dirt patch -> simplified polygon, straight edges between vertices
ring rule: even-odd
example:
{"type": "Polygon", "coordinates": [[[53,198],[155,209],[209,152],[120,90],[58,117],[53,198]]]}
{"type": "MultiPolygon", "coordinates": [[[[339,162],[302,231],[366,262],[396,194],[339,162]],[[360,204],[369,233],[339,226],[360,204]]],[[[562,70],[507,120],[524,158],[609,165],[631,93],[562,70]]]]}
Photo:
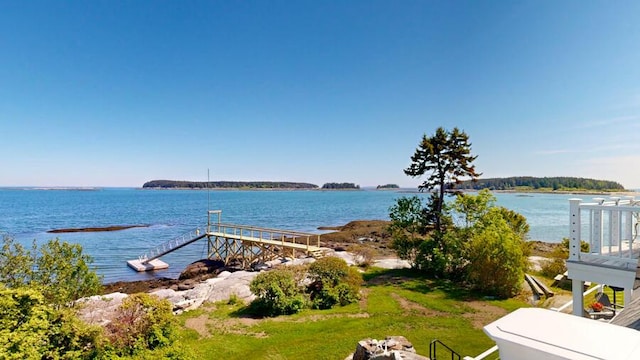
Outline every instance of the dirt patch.
{"type": "Polygon", "coordinates": [[[258,338],[266,338],[267,334],[263,332],[251,332],[249,328],[263,320],[261,319],[243,318],[245,317],[227,319],[223,320],[219,319],[210,319],[207,313],[194,318],[190,318],[186,320],[185,325],[187,328],[195,330],[202,337],[210,337],[216,335],[220,335],[229,334],[250,336],[258,338]]]}
{"type": "Polygon", "coordinates": [[[195,330],[202,337],[208,337],[229,334],[250,336],[258,338],[266,338],[269,336],[264,332],[255,332],[251,331],[252,327],[264,321],[299,323],[304,323],[322,321],[335,318],[367,318],[371,315],[365,312],[354,314],[340,314],[312,315],[294,319],[283,316],[271,318],[258,318],[242,317],[226,319],[212,319],[208,317],[209,311],[207,313],[194,318],[190,318],[186,320],[185,325],[187,328],[195,330]]]}
{"type": "Polygon", "coordinates": [[[444,315],[442,312],[436,311],[425,307],[417,303],[411,301],[395,293],[391,293],[390,295],[393,299],[397,301],[403,310],[420,314],[420,315],[429,317],[434,316],[440,316],[444,315]]]}
{"type": "Polygon", "coordinates": [[[361,289],[360,292],[361,297],[360,298],[359,303],[359,307],[361,311],[367,311],[368,305],[368,297],[370,290],[368,289],[361,289]]]}
{"type": "Polygon", "coordinates": [[[319,314],[311,315],[295,319],[292,319],[284,317],[279,317],[271,318],[272,321],[283,322],[300,323],[315,322],[320,321],[337,318],[369,318],[370,314],[363,312],[364,313],[348,314],[331,314],[321,315],[319,314]]]}
{"type": "Polygon", "coordinates": [[[186,320],[185,325],[187,328],[195,330],[202,337],[210,337],[211,334],[207,328],[207,323],[209,322],[208,315],[204,314],[194,318],[190,318],[186,320]]]}
{"type": "Polygon", "coordinates": [[[380,275],[368,280],[365,285],[388,285],[401,284],[405,282],[405,281],[412,280],[409,278],[400,276],[380,275]]]}
{"type": "Polygon", "coordinates": [[[471,321],[472,325],[477,329],[481,329],[486,325],[507,314],[507,310],[481,301],[469,301],[464,304],[468,306],[474,311],[463,314],[463,317],[471,321]]]}

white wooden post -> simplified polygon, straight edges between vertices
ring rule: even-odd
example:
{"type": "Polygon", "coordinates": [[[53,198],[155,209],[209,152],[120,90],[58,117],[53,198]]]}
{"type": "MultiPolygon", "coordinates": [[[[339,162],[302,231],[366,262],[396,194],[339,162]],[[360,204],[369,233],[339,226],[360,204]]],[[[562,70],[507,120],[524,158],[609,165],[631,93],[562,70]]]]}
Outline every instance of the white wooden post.
{"type": "Polygon", "coordinates": [[[608,236],[609,246],[609,254],[611,254],[613,245],[618,247],[618,256],[621,256],[619,245],[620,235],[621,235],[620,228],[620,213],[618,209],[620,198],[618,197],[611,197],[610,200],[615,204],[611,206],[610,205],[608,210],[609,226],[608,236]]]}
{"type": "MultiPolygon", "coordinates": [[[[602,254],[603,230],[603,211],[600,209],[596,210],[593,210],[593,217],[591,227],[592,234],[591,236],[592,242],[590,245],[590,252],[593,253],[602,254]]],[[[604,198],[594,198],[600,205],[604,202],[604,198]]]]}
{"type": "Polygon", "coordinates": [[[584,289],[584,281],[581,279],[577,279],[573,278],[572,281],[573,308],[573,313],[574,315],[582,317],[584,312],[584,299],[583,295],[584,289]]]}
{"type": "MultiPolygon", "coordinates": [[[[610,210],[610,246],[619,246],[621,233],[620,231],[621,227],[621,220],[620,211],[616,210],[610,210]]],[[[621,254],[618,255],[621,256],[621,254]]]]}
{"type": "Polygon", "coordinates": [[[580,257],[580,242],[581,238],[580,233],[581,229],[580,208],[581,199],[569,199],[570,205],[570,231],[569,256],[569,260],[574,261],[579,261],[580,257]]]}
{"type": "MultiPolygon", "coordinates": [[[[580,243],[581,237],[580,232],[581,228],[580,211],[580,207],[581,199],[570,199],[570,232],[569,257],[569,261],[580,261],[580,243]]],[[[583,300],[584,283],[583,279],[572,278],[573,310],[573,314],[577,316],[583,316],[584,307],[583,306],[584,298],[583,300]]]]}

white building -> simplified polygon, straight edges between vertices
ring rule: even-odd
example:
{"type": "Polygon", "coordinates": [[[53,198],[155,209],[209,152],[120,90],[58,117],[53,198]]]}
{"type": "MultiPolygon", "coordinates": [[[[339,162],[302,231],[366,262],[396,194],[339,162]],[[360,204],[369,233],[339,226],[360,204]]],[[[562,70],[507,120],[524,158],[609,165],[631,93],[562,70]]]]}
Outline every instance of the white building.
{"type": "Polygon", "coordinates": [[[502,360],[555,359],[608,359],[613,360],[640,359],[640,295],[640,291],[633,292],[638,286],[638,256],[640,252],[639,226],[640,202],[630,198],[612,198],[608,200],[600,198],[586,204],[579,199],[570,199],[570,255],[567,262],[568,276],[572,281],[573,315],[551,310],[535,308],[519,309],[484,327],[485,331],[498,345],[475,358],[464,358],[480,360],[497,350],[502,360]],[[619,288],[623,291],[625,308],[619,311],[611,321],[594,320],[585,317],[583,285],[587,281],[619,288]],[[590,246],[589,252],[581,252],[580,240],[588,242],[590,246]]]}

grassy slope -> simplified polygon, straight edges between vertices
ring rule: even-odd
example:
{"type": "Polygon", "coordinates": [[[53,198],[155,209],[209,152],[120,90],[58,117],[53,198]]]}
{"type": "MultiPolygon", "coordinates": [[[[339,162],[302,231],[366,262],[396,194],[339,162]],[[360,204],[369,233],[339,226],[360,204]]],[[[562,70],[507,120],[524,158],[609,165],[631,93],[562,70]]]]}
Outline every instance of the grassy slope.
{"type": "Polygon", "coordinates": [[[326,311],[310,310],[291,316],[283,316],[273,319],[243,319],[242,307],[238,305],[216,304],[216,311],[202,310],[182,315],[183,324],[187,319],[206,318],[208,336],[202,336],[193,330],[187,330],[183,339],[183,345],[193,350],[199,358],[252,359],[342,359],[355,350],[358,341],[367,338],[383,338],[390,335],[402,335],[412,342],[418,353],[427,356],[431,340],[439,339],[463,355],[477,355],[495,344],[483,332],[481,327],[514,309],[529,305],[517,300],[487,301],[470,298],[469,294],[446,283],[439,283],[419,276],[408,270],[387,270],[373,269],[364,276],[367,283],[362,290],[365,295],[360,303],[326,311]]]}

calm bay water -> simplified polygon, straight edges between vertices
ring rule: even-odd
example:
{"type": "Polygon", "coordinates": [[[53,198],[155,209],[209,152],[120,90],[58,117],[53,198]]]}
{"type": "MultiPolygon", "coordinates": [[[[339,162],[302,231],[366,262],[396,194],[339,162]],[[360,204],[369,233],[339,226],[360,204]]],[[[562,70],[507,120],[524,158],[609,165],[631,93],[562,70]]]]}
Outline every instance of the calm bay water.
{"type": "MultiPolygon", "coordinates": [[[[112,188],[96,190],[68,190],[0,189],[0,234],[7,234],[27,246],[34,240],[41,242],[57,237],[64,241],[81,244],[85,252],[93,257],[95,266],[106,282],[122,280],[139,280],[157,277],[177,277],[182,269],[190,263],[206,256],[206,241],[197,242],[162,258],[171,265],[169,269],[152,273],[137,273],[126,266],[126,261],[136,258],[150,248],[206,224],[208,209],[222,209],[222,222],[310,232],[318,232],[318,226],[343,225],[353,220],[368,219],[388,219],[388,210],[398,197],[414,195],[395,191],[208,191],[196,190],[151,190],[112,188]],[[148,227],[109,232],[49,234],[47,230],[63,228],[96,227],[144,224],[148,227]]],[[[529,239],[557,242],[568,235],[568,199],[574,197],[590,198],[590,196],[499,193],[495,194],[500,205],[518,212],[526,217],[531,228],[529,239]]]]}

